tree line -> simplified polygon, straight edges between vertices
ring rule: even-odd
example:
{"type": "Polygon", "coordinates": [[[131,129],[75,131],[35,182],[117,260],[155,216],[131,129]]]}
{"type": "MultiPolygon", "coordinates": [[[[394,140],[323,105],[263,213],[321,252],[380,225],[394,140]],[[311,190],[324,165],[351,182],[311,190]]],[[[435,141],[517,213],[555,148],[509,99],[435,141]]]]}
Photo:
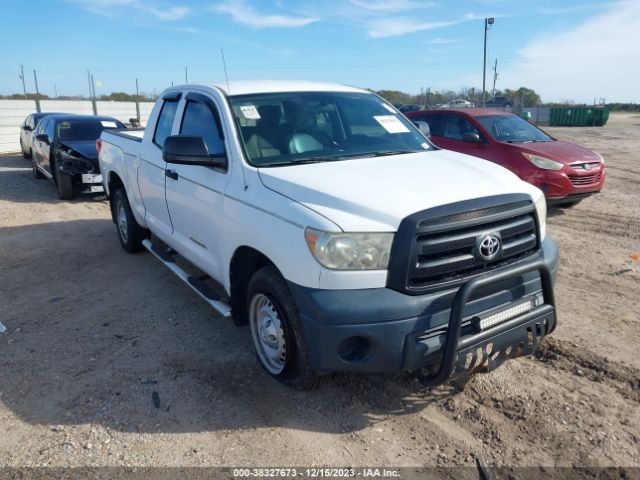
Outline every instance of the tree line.
{"type": "MultiPolygon", "coordinates": [[[[462,88],[457,91],[445,90],[427,91],[420,94],[411,94],[396,90],[379,90],[375,92],[393,104],[413,104],[424,105],[429,108],[447,104],[450,100],[462,98],[477,105],[482,105],[482,90],[474,88],[462,88]]],[[[532,89],[525,87],[514,89],[496,90],[495,96],[506,97],[515,108],[529,108],[541,106],[551,106],[576,105],[571,101],[547,103],[542,102],[540,95],[532,89]]],[[[96,99],[102,101],[127,101],[132,102],[137,101],[142,102],[153,101],[157,100],[157,95],[145,93],[137,95],[124,92],[113,92],[107,95],[100,95],[96,99]]],[[[640,111],[640,104],[634,103],[609,103],[604,106],[613,111],[640,111]]],[[[53,98],[44,94],[26,93],[26,99],[33,100],[37,98],[45,101],[53,98]]],[[[10,95],[0,95],[0,99],[17,100],[25,100],[25,94],[14,93],[10,95]]],[[[60,96],[54,98],[58,100],[91,100],[84,96],[60,96]]],[[[486,100],[490,98],[489,93],[486,100]]]]}
{"type": "MultiPolygon", "coordinates": [[[[138,95],[124,92],[113,92],[109,94],[97,96],[95,100],[104,101],[128,101],[132,102],[137,101],[141,102],[154,101],[157,99],[157,95],[142,93],[138,95]]],[[[53,99],[58,100],[90,100],[92,99],[81,95],[71,96],[65,96],[51,97],[44,94],[26,93],[26,100],[34,100],[38,99],[43,100],[49,100],[53,99]]],[[[0,95],[0,99],[15,100],[25,100],[25,94],[15,93],[8,95],[0,95]]]]}

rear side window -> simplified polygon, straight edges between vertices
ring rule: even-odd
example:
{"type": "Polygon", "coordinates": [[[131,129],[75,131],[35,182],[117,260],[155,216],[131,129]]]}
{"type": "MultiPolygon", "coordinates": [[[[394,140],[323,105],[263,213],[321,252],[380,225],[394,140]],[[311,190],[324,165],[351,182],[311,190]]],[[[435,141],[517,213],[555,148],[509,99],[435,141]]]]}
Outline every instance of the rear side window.
{"type": "Polygon", "coordinates": [[[203,138],[210,154],[220,154],[225,152],[224,141],[220,136],[220,126],[216,117],[208,106],[200,102],[188,101],[185,108],[180,133],[182,135],[199,136],[203,138]]]}
{"type": "Polygon", "coordinates": [[[157,145],[162,148],[167,137],[171,135],[172,128],[178,105],[178,101],[165,101],[162,107],[157,123],[153,141],[157,145]]]}

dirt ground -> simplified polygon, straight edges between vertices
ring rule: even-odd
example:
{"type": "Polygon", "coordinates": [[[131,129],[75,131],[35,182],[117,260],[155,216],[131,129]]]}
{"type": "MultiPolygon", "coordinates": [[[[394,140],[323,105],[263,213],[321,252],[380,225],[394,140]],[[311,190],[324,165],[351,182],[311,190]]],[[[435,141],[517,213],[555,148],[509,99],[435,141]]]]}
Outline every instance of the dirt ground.
{"type": "Polygon", "coordinates": [[[83,198],[68,202],[57,201],[52,182],[32,179],[29,162],[16,156],[0,156],[0,320],[8,329],[0,338],[0,466],[309,466],[474,466],[473,455],[479,454],[490,467],[555,466],[640,466],[640,290],[640,246],[640,115],[613,115],[606,128],[548,128],[551,134],[595,149],[606,157],[608,177],[604,192],[570,209],[551,210],[548,231],[561,247],[561,267],[556,286],[559,325],[555,333],[544,341],[536,357],[512,360],[493,373],[476,376],[461,393],[448,386],[426,391],[410,376],[332,376],[321,388],[308,392],[295,392],[270,379],[255,360],[248,329],[221,318],[149,254],[128,255],[120,247],[104,198],[83,198]]]}

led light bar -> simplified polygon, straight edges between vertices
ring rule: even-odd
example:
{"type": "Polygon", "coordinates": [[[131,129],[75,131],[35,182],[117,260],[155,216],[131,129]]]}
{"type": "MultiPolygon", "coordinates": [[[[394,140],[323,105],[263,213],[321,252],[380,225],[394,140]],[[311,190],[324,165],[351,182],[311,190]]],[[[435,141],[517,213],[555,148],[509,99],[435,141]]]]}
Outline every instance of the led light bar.
{"type": "Polygon", "coordinates": [[[483,318],[477,317],[477,316],[472,319],[472,324],[477,331],[482,331],[493,327],[499,324],[524,314],[532,310],[536,305],[536,300],[530,297],[529,299],[483,318]]]}

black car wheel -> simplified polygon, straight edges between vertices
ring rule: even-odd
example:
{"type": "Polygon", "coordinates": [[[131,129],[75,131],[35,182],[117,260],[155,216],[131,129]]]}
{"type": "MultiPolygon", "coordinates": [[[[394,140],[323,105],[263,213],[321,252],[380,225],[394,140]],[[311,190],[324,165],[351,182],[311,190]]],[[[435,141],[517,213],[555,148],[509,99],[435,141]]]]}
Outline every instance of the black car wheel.
{"type": "Polygon", "coordinates": [[[45,178],[44,174],[40,171],[38,167],[34,157],[32,156],[31,155],[32,171],[33,177],[36,179],[41,179],[45,178]]]}
{"type": "Polygon", "coordinates": [[[53,165],[54,175],[54,180],[57,186],[58,198],[62,200],[69,200],[73,199],[74,194],[73,189],[73,181],[72,176],[62,171],[58,167],[58,160],[54,159],[53,165]]]}

